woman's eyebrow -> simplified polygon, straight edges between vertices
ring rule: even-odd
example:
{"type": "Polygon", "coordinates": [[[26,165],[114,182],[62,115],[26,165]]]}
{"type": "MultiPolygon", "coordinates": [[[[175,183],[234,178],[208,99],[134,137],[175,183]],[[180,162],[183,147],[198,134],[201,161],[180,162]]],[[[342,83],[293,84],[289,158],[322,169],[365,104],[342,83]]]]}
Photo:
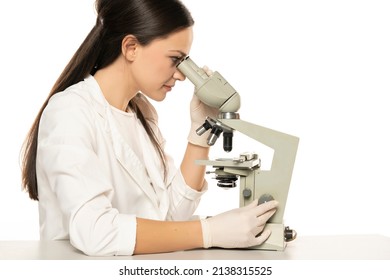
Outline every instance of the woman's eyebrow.
{"type": "Polygon", "coordinates": [[[175,52],[179,52],[183,58],[184,57],[188,55],[187,54],[179,50],[171,50],[169,51],[175,52]]]}

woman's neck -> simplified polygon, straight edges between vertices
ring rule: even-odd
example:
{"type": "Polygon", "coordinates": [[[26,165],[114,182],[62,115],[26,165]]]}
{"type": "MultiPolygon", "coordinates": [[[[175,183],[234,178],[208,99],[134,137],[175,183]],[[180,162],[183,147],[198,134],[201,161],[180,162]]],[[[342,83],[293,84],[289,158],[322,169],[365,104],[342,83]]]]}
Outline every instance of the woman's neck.
{"type": "Polygon", "coordinates": [[[131,85],[135,83],[131,83],[131,76],[124,69],[129,66],[123,65],[124,61],[119,58],[108,66],[97,71],[94,76],[102,91],[104,96],[109,104],[115,107],[120,110],[127,111],[128,104],[131,99],[137,94],[138,90],[131,86],[131,85]]]}

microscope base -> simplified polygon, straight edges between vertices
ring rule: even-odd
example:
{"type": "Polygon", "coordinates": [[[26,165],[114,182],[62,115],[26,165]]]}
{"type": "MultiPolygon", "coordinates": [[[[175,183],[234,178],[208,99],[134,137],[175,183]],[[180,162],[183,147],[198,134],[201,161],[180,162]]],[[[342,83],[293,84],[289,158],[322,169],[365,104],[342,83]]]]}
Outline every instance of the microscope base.
{"type": "Polygon", "coordinates": [[[248,248],[249,249],[263,250],[280,251],[284,251],[285,247],[286,247],[285,236],[285,228],[283,224],[270,223],[266,223],[265,230],[269,228],[272,232],[267,241],[262,244],[261,245],[248,248]]]}

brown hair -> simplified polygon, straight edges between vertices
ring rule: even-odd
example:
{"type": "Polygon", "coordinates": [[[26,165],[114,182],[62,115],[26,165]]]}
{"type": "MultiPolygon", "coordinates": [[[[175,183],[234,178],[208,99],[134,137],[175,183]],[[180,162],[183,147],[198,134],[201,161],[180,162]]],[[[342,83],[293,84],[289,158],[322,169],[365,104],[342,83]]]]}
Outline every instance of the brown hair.
{"type": "MultiPolygon", "coordinates": [[[[83,80],[89,75],[94,75],[96,71],[111,64],[121,54],[121,44],[124,37],[130,34],[134,35],[141,45],[146,45],[155,39],[167,36],[173,32],[192,26],[194,22],[189,12],[183,4],[178,0],[97,0],[95,4],[97,13],[96,23],[67,65],[55,83],[34,121],[24,143],[22,158],[22,187],[27,190],[31,199],[38,200],[38,187],[36,173],[36,164],[39,124],[41,116],[51,96],[66,89],[70,86],[83,80]]],[[[135,102],[130,101],[129,105],[136,113],[157,150],[163,163],[165,177],[167,170],[164,152],[150,126],[141,111],[137,109],[135,102]]]]}

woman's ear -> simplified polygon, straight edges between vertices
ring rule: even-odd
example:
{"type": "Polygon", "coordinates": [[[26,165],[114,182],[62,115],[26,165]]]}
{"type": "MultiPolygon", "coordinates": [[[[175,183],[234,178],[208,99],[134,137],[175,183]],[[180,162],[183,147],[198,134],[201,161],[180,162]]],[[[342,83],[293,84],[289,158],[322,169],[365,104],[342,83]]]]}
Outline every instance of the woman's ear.
{"type": "Polygon", "coordinates": [[[138,46],[139,48],[139,43],[136,37],[132,35],[127,35],[122,41],[122,53],[126,59],[127,60],[131,62],[134,61],[134,60],[136,56],[138,46]]]}

